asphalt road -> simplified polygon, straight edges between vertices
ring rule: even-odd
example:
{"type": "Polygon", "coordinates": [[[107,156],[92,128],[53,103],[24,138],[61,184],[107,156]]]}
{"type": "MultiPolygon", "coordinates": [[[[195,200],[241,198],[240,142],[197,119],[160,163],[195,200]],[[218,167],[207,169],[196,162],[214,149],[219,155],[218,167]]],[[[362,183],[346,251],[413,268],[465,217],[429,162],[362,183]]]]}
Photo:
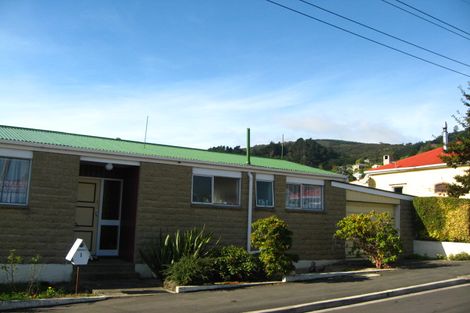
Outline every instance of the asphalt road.
{"type": "MultiPolygon", "coordinates": [[[[242,312],[273,308],[357,295],[453,278],[462,275],[470,275],[470,262],[447,262],[434,261],[410,264],[397,270],[383,272],[377,277],[349,277],[320,281],[292,283],[231,290],[210,291],[184,294],[169,294],[164,292],[149,296],[119,298],[93,303],[69,305],[57,307],[38,309],[33,309],[27,312],[68,312],[72,313],[109,312],[174,312],[178,313],[215,312],[242,312]]],[[[427,311],[415,310],[415,312],[425,312],[427,311]]],[[[397,310],[393,312],[403,313],[397,310]]]]}
{"type": "Polygon", "coordinates": [[[448,313],[466,313],[470,312],[470,284],[463,285],[428,291],[420,293],[370,302],[343,307],[317,311],[319,313],[333,312],[340,313],[374,313],[378,312],[383,313],[415,313],[419,312],[448,313]]]}

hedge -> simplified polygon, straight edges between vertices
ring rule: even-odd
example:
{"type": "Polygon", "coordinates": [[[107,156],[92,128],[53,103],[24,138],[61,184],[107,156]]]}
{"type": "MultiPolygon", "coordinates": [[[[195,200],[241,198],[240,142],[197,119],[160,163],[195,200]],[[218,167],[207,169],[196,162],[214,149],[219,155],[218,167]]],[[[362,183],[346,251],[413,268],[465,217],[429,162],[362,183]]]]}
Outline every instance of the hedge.
{"type": "Polygon", "coordinates": [[[417,239],[422,240],[432,240],[458,242],[470,242],[470,199],[465,199],[441,197],[418,197],[413,200],[413,204],[416,212],[415,227],[417,234],[417,239]]]}

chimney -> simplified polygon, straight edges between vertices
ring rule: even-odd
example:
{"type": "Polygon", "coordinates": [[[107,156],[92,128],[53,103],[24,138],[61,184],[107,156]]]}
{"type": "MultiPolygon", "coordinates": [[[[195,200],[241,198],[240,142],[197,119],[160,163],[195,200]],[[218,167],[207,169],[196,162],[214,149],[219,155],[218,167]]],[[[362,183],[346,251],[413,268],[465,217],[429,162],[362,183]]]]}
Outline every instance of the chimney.
{"type": "Polygon", "coordinates": [[[445,124],[443,128],[443,134],[442,132],[443,140],[443,150],[446,151],[447,151],[448,141],[448,135],[447,126],[447,122],[445,122],[445,124]]]}
{"type": "Polygon", "coordinates": [[[392,162],[391,157],[390,155],[384,155],[383,158],[383,165],[387,165],[391,163],[392,162]]]}

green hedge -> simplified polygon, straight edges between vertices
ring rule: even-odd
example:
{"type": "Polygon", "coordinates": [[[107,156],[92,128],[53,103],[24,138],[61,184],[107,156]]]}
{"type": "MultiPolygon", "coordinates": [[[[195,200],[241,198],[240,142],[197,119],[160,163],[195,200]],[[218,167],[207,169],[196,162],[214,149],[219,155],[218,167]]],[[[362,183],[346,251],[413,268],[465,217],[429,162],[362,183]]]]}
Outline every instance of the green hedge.
{"type": "Polygon", "coordinates": [[[415,228],[417,232],[417,239],[424,240],[451,241],[456,242],[470,242],[470,199],[465,199],[441,197],[417,197],[412,201],[416,212],[415,228]]]}

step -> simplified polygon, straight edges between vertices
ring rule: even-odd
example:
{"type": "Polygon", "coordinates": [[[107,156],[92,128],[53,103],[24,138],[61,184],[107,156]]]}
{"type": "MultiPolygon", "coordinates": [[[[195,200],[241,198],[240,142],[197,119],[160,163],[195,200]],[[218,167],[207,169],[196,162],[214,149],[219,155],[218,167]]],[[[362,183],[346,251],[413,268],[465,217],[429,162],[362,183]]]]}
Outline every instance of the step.
{"type": "MultiPolygon", "coordinates": [[[[135,271],[134,264],[123,260],[117,259],[111,259],[104,258],[95,260],[88,263],[88,265],[80,267],[80,280],[86,281],[109,280],[117,280],[138,279],[139,275],[135,271]]],[[[74,277],[76,274],[76,267],[74,271],[74,277]]]]}

